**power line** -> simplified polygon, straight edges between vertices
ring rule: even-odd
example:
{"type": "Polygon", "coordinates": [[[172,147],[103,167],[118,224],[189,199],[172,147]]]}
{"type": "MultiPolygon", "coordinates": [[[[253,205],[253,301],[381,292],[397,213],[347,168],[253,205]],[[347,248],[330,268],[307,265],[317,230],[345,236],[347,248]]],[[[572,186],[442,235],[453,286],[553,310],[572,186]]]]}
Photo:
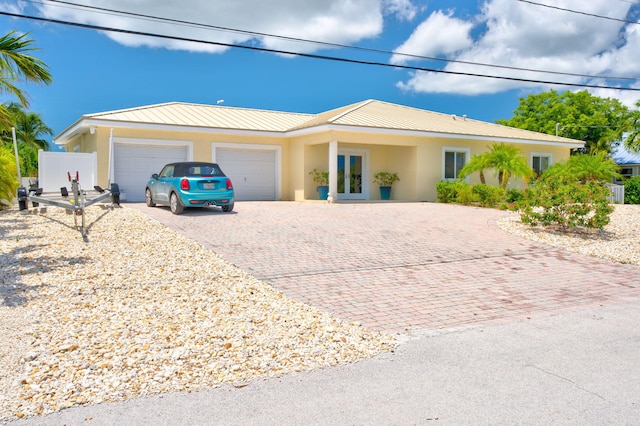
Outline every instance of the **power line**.
{"type": "MultiPolygon", "coordinates": [[[[330,47],[344,48],[368,52],[379,53],[391,55],[398,55],[410,58],[445,62],[476,66],[480,66],[503,69],[559,75],[592,79],[600,79],[622,81],[636,81],[636,78],[612,76],[601,76],[585,74],[554,71],[508,66],[440,58],[424,56],[406,53],[349,45],[312,40],[266,33],[232,28],[162,17],[131,12],[122,11],[94,6],[88,6],[68,1],[60,0],[46,0],[46,2],[54,3],[113,14],[128,16],[149,20],[166,22],[230,32],[262,37],[275,38],[290,41],[314,44],[330,47]]],[[[43,4],[42,1],[33,1],[30,2],[43,4]]]]}
{"type": "Polygon", "coordinates": [[[391,68],[407,69],[407,70],[474,77],[487,78],[528,83],[574,87],[608,89],[627,91],[636,91],[640,92],[640,88],[626,88],[588,84],[561,82],[492,75],[435,69],[404,65],[392,65],[392,64],[339,57],[296,52],[253,46],[202,40],[122,29],[53,19],[0,11],[0,15],[70,26],[101,31],[148,37],[158,38],[186,42],[212,45],[256,51],[301,57],[364,65],[370,65],[391,68]]]}
{"type": "MultiPolygon", "coordinates": [[[[601,15],[588,13],[586,12],[569,9],[535,2],[527,0],[517,0],[521,2],[543,7],[577,14],[603,19],[630,24],[634,24],[636,25],[640,24],[639,22],[616,18],[609,17],[601,15]]],[[[637,4],[636,2],[632,4],[637,4]]]]}

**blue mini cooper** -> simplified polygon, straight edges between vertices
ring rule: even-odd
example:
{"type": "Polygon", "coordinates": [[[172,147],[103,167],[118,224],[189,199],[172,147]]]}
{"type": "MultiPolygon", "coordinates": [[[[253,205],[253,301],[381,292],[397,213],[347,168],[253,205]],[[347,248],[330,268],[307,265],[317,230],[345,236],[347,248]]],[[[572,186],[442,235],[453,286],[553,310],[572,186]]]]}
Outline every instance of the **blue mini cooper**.
{"type": "Polygon", "coordinates": [[[224,212],[231,212],[234,207],[234,191],[232,183],[225,175],[217,164],[204,162],[180,162],[165,165],[159,174],[153,174],[147,184],[145,192],[147,206],[152,207],[158,205],[168,205],[173,214],[181,214],[185,207],[203,207],[213,205],[221,207],[224,212]]]}

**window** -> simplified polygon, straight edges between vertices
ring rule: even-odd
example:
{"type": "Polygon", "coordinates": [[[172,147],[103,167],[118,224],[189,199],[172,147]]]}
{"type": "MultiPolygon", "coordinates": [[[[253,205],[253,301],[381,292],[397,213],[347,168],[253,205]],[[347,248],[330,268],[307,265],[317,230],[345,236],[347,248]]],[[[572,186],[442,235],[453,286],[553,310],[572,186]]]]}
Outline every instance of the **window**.
{"type": "Polygon", "coordinates": [[[174,173],[174,170],[175,166],[173,165],[168,165],[164,167],[160,174],[160,177],[173,177],[174,173]]]}
{"type": "Polygon", "coordinates": [[[467,161],[470,155],[469,149],[463,148],[451,148],[445,147],[443,150],[443,180],[452,180],[457,179],[460,171],[467,161]]]}
{"type": "Polygon", "coordinates": [[[633,176],[634,175],[633,170],[633,168],[621,168],[620,170],[620,174],[625,178],[629,178],[633,176]]]}
{"type": "Polygon", "coordinates": [[[537,176],[541,175],[544,171],[548,169],[551,164],[552,160],[551,154],[541,153],[532,153],[532,168],[537,176]]]}

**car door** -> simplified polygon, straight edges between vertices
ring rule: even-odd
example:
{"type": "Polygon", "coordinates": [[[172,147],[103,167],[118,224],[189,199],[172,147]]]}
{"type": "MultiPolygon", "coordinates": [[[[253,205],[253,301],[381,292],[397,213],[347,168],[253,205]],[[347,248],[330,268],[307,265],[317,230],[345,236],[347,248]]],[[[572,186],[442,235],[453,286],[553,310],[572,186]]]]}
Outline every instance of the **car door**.
{"type": "Polygon", "coordinates": [[[171,182],[174,176],[175,166],[173,165],[166,165],[163,169],[158,177],[156,185],[156,195],[155,200],[166,203],[169,199],[169,191],[171,186],[171,182]]]}

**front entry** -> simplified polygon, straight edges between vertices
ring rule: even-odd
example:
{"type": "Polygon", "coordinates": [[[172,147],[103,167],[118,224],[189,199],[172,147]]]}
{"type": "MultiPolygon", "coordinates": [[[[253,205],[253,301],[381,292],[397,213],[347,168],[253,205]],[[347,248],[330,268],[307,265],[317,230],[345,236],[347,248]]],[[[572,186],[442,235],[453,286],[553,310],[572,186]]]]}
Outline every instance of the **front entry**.
{"type": "Polygon", "coordinates": [[[338,155],[338,159],[337,163],[338,167],[337,179],[338,199],[368,199],[369,188],[368,181],[368,154],[367,150],[348,149],[340,149],[338,155]]]}

